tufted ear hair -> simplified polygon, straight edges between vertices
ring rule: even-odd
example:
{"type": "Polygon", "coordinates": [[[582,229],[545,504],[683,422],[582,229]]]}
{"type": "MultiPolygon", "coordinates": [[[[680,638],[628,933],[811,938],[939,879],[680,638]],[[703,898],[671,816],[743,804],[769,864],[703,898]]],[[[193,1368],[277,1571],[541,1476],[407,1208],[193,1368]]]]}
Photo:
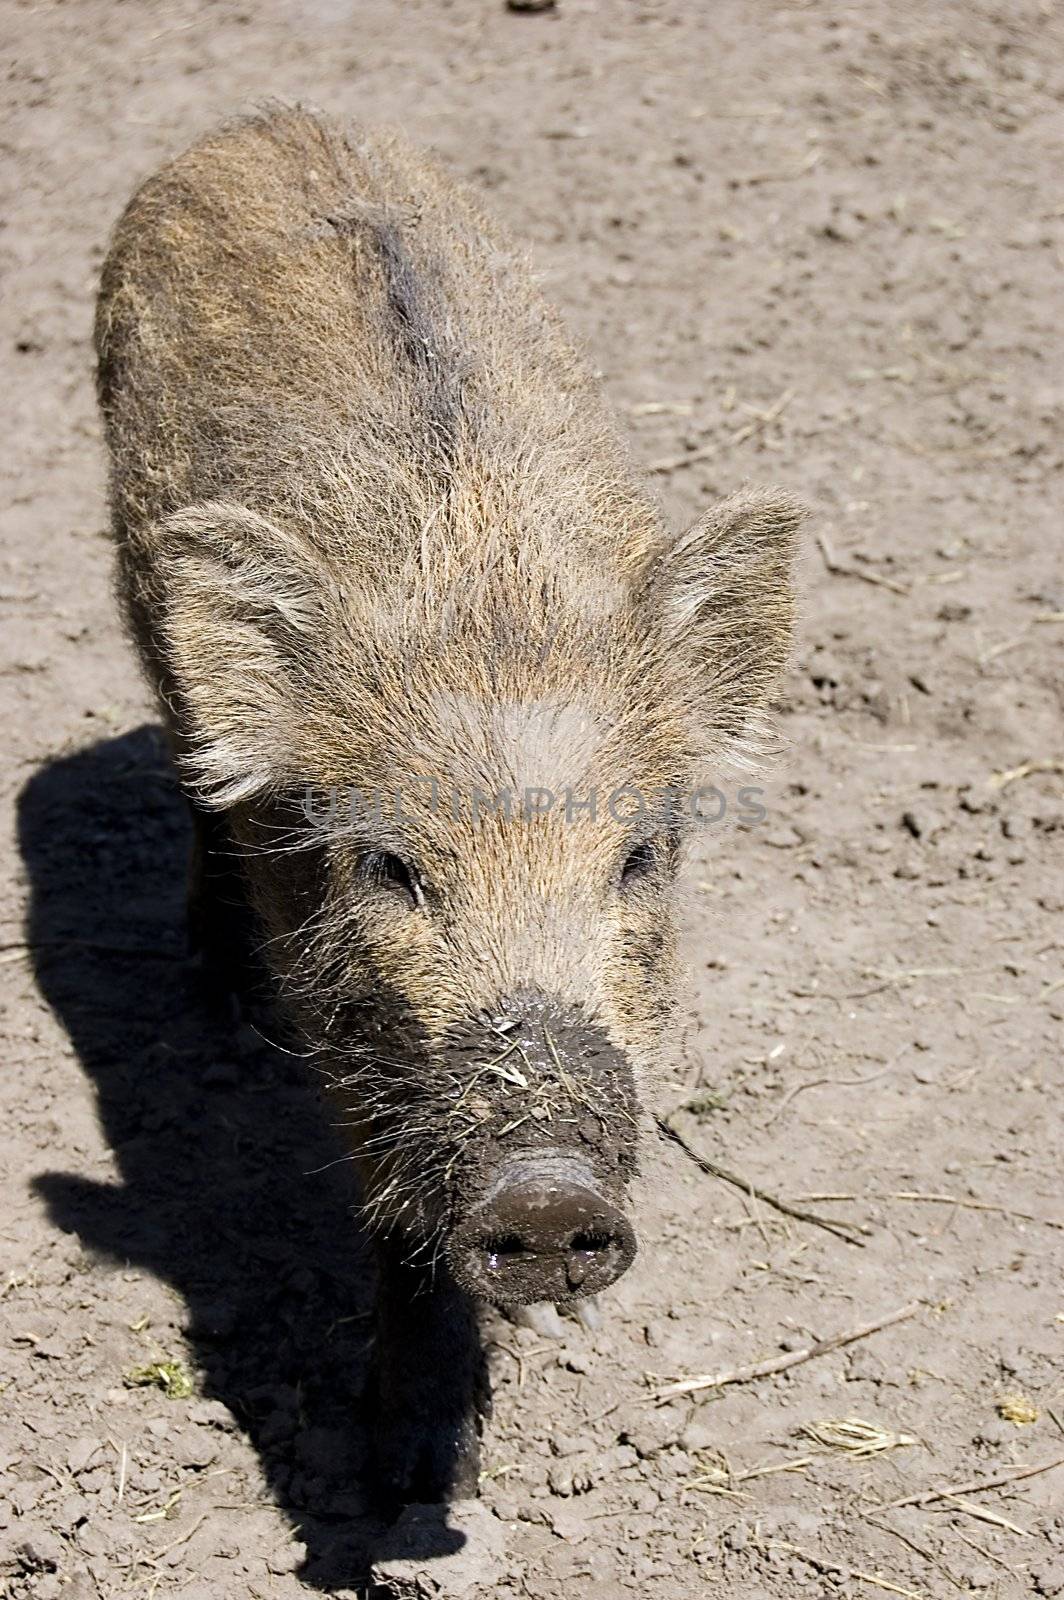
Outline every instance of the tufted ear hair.
{"type": "Polygon", "coordinates": [[[702,731],[699,743],[741,739],[768,702],[788,658],[792,640],[795,604],[792,571],[805,507],[784,492],[768,489],[747,489],[727,497],[660,553],[648,574],[643,599],[651,608],[666,650],[679,656],[691,686],[691,714],[702,731]]]}
{"type": "Polygon", "coordinates": [[[160,590],[156,596],[166,667],[182,734],[181,763],[188,781],[204,804],[221,809],[303,779],[299,766],[301,712],[311,691],[328,575],[302,543],[257,513],[236,504],[208,502],[173,513],[157,530],[160,590]]]}

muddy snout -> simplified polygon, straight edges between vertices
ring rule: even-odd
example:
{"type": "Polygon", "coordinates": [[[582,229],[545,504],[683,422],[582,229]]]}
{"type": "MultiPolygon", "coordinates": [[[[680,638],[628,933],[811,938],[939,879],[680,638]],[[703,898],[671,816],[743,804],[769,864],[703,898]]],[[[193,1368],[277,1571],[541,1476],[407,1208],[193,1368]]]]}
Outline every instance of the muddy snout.
{"type": "Polygon", "coordinates": [[[629,1267],[637,1250],[634,1230],[622,1207],[636,1167],[638,1113],[631,1064],[597,1022],[536,992],[513,995],[491,1010],[450,1031],[442,1057],[453,1085],[454,1113],[448,1118],[456,1146],[446,1253],[454,1277],[468,1292],[505,1308],[550,1301],[558,1305],[603,1290],[629,1267]]]}
{"type": "Polygon", "coordinates": [[[498,1305],[513,1306],[545,1301],[560,1303],[604,1289],[629,1267],[637,1250],[634,1230],[625,1215],[602,1194],[589,1165],[574,1156],[543,1153],[511,1159],[499,1170],[485,1195],[451,1237],[449,1253],[457,1275],[473,1292],[498,1305]]]}

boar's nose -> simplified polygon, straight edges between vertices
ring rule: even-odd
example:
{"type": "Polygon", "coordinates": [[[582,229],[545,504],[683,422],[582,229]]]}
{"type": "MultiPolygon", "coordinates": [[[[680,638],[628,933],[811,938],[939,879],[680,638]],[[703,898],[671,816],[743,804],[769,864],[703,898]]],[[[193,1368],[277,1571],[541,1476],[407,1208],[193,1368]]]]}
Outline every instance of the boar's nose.
{"type": "Polygon", "coordinates": [[[452,1238],[450,1252],[456,1273],[473,1292],[500,1305],[511,1306],[544,1301],[559,1303],[599,1291],[620,1276],[632,1262],[636,1249],[634,1232],[626,1217],[602,1195],[587,1164],[577,1159],[543,1153],[507,1162],[484,1198],[452,1238]]]}

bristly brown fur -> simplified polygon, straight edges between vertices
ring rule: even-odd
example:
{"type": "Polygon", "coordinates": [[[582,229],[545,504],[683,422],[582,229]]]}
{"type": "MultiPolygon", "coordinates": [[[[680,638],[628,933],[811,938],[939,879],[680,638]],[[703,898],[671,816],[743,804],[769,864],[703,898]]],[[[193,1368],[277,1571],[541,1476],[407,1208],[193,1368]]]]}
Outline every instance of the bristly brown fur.
{"type": "Polygon", "coordinates": [[[339,126],[299,108],[281,108],[231,124],[197,144],[141,187],[119,224],[104,271],[96,329],[122,593],[141,656],[162,700],[187,784],[200,803],[228,811],[272,964],[315,1045],[338,1053],[346,1097],[358,1057],[370,1129],[391,1090],[378,1013],[384,1002],[415,1028],[424,1048],[516,992],[537,991],[593,1020],[642,1069],[654,1062],[668,1019],[675,973],[671,845],[642,821],[585,812],[522,821],[430,810],[408,794],[415,776],[470,794],[541,785],[556,792],[681,789],[750,738],[788,649],[797,507],[778,492],[747,492],[724,502],[679,540],[668,538],[588,373],[537,292],[528,269],[464,191],[396,138],[339,126]],[[293,844],[291,797],[303,784],[404,791],[404,817],[293,844]],[[417,915],[365,872],[367,856],[383,849],[416,861],[426,901],[417,915]],[[621,864],[643,842],[649,869],[622,894],[621,864]]]}

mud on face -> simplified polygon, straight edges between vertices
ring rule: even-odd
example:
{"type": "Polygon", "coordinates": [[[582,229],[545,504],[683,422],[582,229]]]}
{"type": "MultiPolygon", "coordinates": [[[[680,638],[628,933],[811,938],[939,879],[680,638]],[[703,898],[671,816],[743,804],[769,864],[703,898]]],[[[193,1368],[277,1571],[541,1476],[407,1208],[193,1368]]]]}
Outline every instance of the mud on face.
{"type": "Polygon", "coordinates": [[[355,1123],[369,1215],[387,1229],[401,1228],[413,1255],[431,1263],[442,1254],[459,1284],[481,1299],[508,1306],[547,1300],[560,1304],[604,1288],[630,1266],[637,1245],[624,1210],[627,1186],[636,1171],[637,1105],[632,1066],[601,1029],[575,1011],[563,1009],[539,993],[525,993],[453,1028],[433,1044],[417,1028],[381,1027],[372,1052],[364,1025],[354,1070],[331,1072],[330,1094],[345,1121],[355,1123]]]}

